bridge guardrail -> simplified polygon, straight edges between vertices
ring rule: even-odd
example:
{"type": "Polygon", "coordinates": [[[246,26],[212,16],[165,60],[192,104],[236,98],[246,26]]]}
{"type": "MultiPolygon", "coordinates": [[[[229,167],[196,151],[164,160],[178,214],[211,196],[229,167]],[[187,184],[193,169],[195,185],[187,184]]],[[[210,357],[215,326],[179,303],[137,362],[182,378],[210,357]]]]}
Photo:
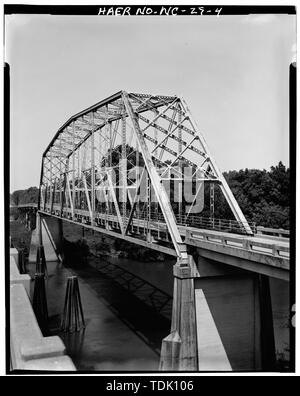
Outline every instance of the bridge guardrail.
{"type": "Polygon", "coordinates": [[[21,204],[14,206],[10,207],[13,208],[37,208],[38,206],[38,204],[36,203],[28,203],[26,204],[21,204]]]}
{"type": "Polygon", "coordinates": [[[186,230],[186,237],[190,239],[199,239],[209,243],[213,243],[220,244],[224,246],[233,247],[242,249],[256,253],[260,253],[269,254],[273,256],[289,259],[289,252],[290,250],[288,246],[283,246],[276,243],[262,242],[246,238],[242,238],[231,236],[226,236],[213,234],[208,233],[204,231],[192,230],[186,230]]]}
{"type": "MultiPolygon", "coordinates": [[[[256,253],[268,254],[276,257],[280,257],[284,258],[289,259],[289,247],[280,245],[279,243],[265,242],[258,241],[254,239],[242,237],[236,236],[235,237],[233,232],[230,236],[225,236],[213,232],[215,231],[219,231],[221,230],[209,229],[207,231],[201,230],[192,230],[186,229],[186,236],[189,237],[193,236],[197,239],[201,239],[207,242],[214,243],[222,244],[224,246],[239,248],[256,253]]],[[[157,218],[158,219],[154,220],[152,215],[150,221],[158,221],[157,227],[163,225],[164,218],[158,214],[157,218]]],[[[138,221],[147,221],[147,218],[140,213],[135,220],[138,221]]],[[[101,215],[106,216],[107,220],[113,221],[115,217],[114,215],[107,215],[103,214],[101,215]]],[[[88,212],[84,210],[77,210],[83,215],[88,215],[88,212]]],[[[188,224],[181,224],[184,226],[188,226],[188,224]]]]}
{"type": "Polygon", "coordinates": [[[278,236],[279,237],[289,238],[290,234],[290,231],[285,229],[279,229],[271,228],[260,226],[258,226],[257,229],[257,234],[260,235],[278,236]]]}
{"type": "MultiPolygon", "coordinates": [[[[214,218],[196,215],[183,215],[175,214],[176,222],[178,225],[194,227],[211,230],[227,232],[235,234],[242,234],[247,235],[246,228],[248,224],[254,234],[257,232],[256,222],[248,222],[247,224],[240,221],[214,218]]],[[[158,211],[151,210],[151,211],[135,213],[135,218],[140,220],[165,222],[163,214],[158,211]]],[[[88,208],[84,208],[80,209],[76,208],[74,213],[89,218],[90,216],[88,208]]],[[[97,210],[95,216],[117,216],[117,212],[112,208],[109,214],[97,210]]],[[[60,215],[61,211],[61,207],[59,205],[53,204],[52,209],[55,214],[60,215]]],[[[67,209],[63,208],[63,215],[71,215],[71,209],[67,209]]],[[[45,211],[50,212],[50,207],[46,205],[45,211]]],[[[131,211],[127,210],[126,215],[128,219],[131,211]]]]}
{"type": "Polygon", "coordinates": [[[231,220],[216,218],[202,216],[192,215],[187,216],[185,215],[176,215],[176,219],[178,224],[190,226],[195,226],[201,228],[211,229],[212,230],[228,232],[242,234],[247,234],[246,229],[247,225],[249,225],[253,233],[256,233],[256,224],[253,222],[244,223],[240,221],[235,220],[231,220]]]}

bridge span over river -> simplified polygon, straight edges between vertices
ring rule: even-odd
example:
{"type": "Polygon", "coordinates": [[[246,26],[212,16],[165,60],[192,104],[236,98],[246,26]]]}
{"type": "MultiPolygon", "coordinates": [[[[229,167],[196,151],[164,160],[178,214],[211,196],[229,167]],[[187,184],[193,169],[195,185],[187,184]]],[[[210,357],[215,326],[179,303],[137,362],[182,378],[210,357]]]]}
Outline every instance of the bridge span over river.
{"type": "Polygon", "coordinates": [[[122,239],[135,246],[143,246],[177,258],[173,273],[174,282],[172,324],[169,335],[162,341],[160,370],[204,371],[232,370],[231,357],[239,360],[241,370],[273,369],[275,359],[275,345],[269,280],[275,278],[285,282],[289,282],[289,233],[283,230],[265,229],[247,221],[210,151],[184,99],[174,96],[151,95],[121,91],[70,118],[57,132],[43,154],[41,171],[37,229],[38,245],[42,248],[42,233],[47,232],[59,257],[61,257],[62,224],[66,221],[112,237],[122,239]],[[216,218],[215,214],[220,207],[224,208],[224,219],[216,218]],[[48,224],[51,217],[52,227],[48,224]]]}

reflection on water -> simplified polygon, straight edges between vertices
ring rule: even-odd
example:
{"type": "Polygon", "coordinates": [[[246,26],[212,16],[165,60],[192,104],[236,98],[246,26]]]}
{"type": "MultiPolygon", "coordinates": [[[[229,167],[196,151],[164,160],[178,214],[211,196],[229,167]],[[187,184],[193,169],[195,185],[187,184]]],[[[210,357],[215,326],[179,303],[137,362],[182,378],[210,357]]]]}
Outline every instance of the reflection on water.
{"type": "MultiPolygon", "coordinates": [[[[103,259],[97,260],[93,264],[98,271],[108,279],[112,280],[132,294],[136,296],[140,300],[152,308],[156,312],[168,319],[171,320],[172,312],[172,299],[171,295],[156,287],[146,280],[121,266],[116,263],[113,263],[103,259]]],[[[142,275],[146,278],[145,273],[142,275]]]]}
{"type": "MultiPolygon", "coordinates": [[[[158,287],[159,275],[154,286],[149,280],[155,277],[156,263],[142,263],[121,259],[115,259],[110,263],[101,258],[91,257],[83,267],[68,267],[56,262],[47,262],[48,274],[46,281],[46,287],[49,315],[49,326],[52,335],[58,334],[65,343],[67,352],[71,357],[78,370],[117,371],[158,371],[159,357],[162,339],[169,334],[171,313],[172,299],[168,292],[173,289],[170,281],[165,281],[172,272],[172,265],[159,263],[157,268],[162,280],[160,290],[158,287]],[[70,334],[60,332],[60,324],[66,290],[67,277],[77,274],[86,325],[85,330],[70,334]]],[[[35,265],[31,263],[27,268],[33,277],[35,270],[35,265]]]]}

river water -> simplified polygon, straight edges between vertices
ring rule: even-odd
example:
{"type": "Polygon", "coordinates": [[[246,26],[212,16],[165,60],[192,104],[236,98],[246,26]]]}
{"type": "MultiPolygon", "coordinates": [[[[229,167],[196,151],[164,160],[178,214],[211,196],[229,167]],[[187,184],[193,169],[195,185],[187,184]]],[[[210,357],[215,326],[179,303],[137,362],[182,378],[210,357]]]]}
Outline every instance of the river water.
{"type": "MultiPolygon", "coordinates": [[[[90,256],[84,266],[73,268],[65,266],[57,262],[47,262],[48,275],[46,279],[46,288],[49,316],[50,331],[52,335],[59,335],[63,340],[67,348],[67,352],[79,371],[157,371],[159,366],[159,356],[162,339],[169,334],[172,302],[172,263],[158,262],[144,263],[131,260],[107,257],[103,258],[90,256]],[[86,327],[79,332],[68,334],[60,332],[60,323],[63,310],[67,278],[74,275],[78,276],[80,293],[84,312],[86,327]]],[[[35,270],[35,264],[28,264],[28,272],[33,278],[35,270]]]]}

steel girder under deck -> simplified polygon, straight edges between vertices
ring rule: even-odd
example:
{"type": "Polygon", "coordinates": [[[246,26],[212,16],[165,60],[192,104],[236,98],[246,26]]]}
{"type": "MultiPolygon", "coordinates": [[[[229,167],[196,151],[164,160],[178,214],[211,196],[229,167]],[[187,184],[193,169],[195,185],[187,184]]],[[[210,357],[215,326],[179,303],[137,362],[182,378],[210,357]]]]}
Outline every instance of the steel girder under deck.
{"type": "MultiPolygon", "coordinates": [[[[142,238],[139,231],[134,235],[133,222],[135,218],[146,218],[150,225],[152,213],[162,216],[167,226],[168,235],[181,265],[188,265],[187,249],[179,232],[173,206],[165,184],[173,178],[182,183],[184,176],[184,167],[189,166],[192,170],[191,179],[201,182],[218,183],[237,221],[242,224],[246,233],[253,234],[228,185],[210,153],[206,143],[184,100],[176,96],[168,96],[132,93],[121,91],[71,117],[58,131],[43,154],[40,184],[39,210],[64,217],[67,212],[73,221],[77,220],[81,211],[88,211],[90,224],[97,227],[99,217],[114,215],[118,220],[118,225],[115,229],[116,234],[129,235],[134,238],[142,238]]],[[[144,234],[149,245],[160,243],[149,224],[144,234]]],[[[107,229],[111,228],[111,224],[107,220],[107,229]]],[[[181,202],[177,210],[182,211],[181,202]]]]}

